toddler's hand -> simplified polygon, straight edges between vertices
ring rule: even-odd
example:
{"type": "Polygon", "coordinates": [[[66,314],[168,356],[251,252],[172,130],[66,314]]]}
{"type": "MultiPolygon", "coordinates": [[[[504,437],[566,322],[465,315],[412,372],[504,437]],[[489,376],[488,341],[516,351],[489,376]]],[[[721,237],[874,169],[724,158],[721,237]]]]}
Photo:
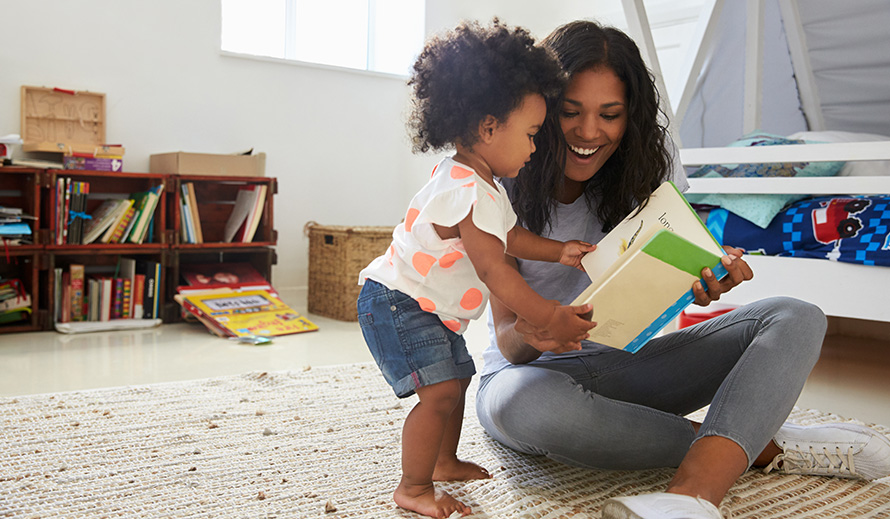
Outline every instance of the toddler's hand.
{"type": "Polygon", "coordinates": [[[583,305],[581,306],[560,306],[555,308],[554,312],[545,328],[553,338],[555,340],[562,343],[571,343],[578,342],[589,337],[588,331],[597,325],[584,317],[582,317],[590,311],[589,305],[583,305]]]}
{"type": "Polygon", "coordinates": [[[562,264],[578,268],[583,271],[583,267],[581,264],[581,258],[587,253],[596,249],[596,246],[589,243],[577,240],[573,240],[562,243],[563,245],[559,261],[562,264]]]}

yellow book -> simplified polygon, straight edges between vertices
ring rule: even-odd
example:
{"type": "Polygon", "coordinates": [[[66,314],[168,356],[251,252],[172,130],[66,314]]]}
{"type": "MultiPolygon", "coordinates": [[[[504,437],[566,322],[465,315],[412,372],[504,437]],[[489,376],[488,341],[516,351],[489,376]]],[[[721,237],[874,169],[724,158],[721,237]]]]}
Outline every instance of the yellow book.
{"type": "Polygon", "coordinates": [[[572,305],[591,303],[593,307],[592,320],[598,323],[590,332],[589,340],[634,353],[641,348],[694,300],[692,285],[699,278],[702,268],[710,268],[718,279],[727,273],[719,258],[726,253],[672,182],[665,182],[652,195],[641,211],[635,210],[597,244],[597,249],[583,257],[582,264],[593,282],[574,300],[572,305]]]}
{"type": "Polygon", "coordinates": [[[317,326],[280,300],[275,293],[265,290],[247,290],[242,292],[216,292],[188,294],[181,298],[180,303],[189,311],[197,316],[211,321],[220,328],[237,337],[254,336],[277,336],[318,330],[317,326]]]}

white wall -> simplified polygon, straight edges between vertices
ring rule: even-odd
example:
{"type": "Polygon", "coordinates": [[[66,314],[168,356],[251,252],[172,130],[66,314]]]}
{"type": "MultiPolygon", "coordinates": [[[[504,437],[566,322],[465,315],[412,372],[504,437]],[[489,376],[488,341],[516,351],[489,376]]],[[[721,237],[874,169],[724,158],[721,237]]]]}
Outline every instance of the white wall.
{"type": "MultiPolygon", "coordinates": [[[[227,56],[220,53],[220,3],[216,0],[125,2],[110,0],[81,0],[77,2],[30,0],[26,2],[3,2],[4,27],[0,32],[0,135],[20,132],[20,87],[26,84],[106,93],[107,140],[126,146],[125,171],[146,173],[150,154],[177,151],[228,153],[252,147],[267,154],[266,174],[279,178],[279,193],[275,202],[275,226],[279,232],[278,259],[273,281],[281,292],[306,287],[309,245],[301,229],[310,220],[329,225],[395,225],[402,217],[404,208],[438,157],[412,155],[403,122],[409,93],[404,78],[227,56]]],[[[464,18],[486,21],[498,14],[505,23],[526,26],[540,39],[561,23],[578,18],[595,18],[620,27],[624,22],[619,0],[566,0],[546,6],[538,0],[427,0],[427,33],[449,28],[464,18]]]]}

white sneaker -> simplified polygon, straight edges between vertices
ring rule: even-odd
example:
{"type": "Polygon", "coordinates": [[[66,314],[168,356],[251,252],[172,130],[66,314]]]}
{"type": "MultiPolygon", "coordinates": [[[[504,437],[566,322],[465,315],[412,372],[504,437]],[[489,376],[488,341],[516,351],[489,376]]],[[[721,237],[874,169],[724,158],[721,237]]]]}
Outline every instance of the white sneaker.
{"type": "Polygon", "coordinates": [[[602,509],[602,519],[723,519],[721,512],[711,503],[701,498],[671,493],[653,493],[641,495],[615,498],[607,500],[602,509]]]}
{"type": "Polygon", "coordinates": [[[868,427],[846,423],[827,424],[811,426],[802,426],[786,423],[780,428],[775,437],[775,442],[784,452],[780,454],[764,469],[765,474],[775,469],[784,474],[800,474],[864,479],[869,480],[882,478],[890,475],[890,440],[882,434],[868,427]]]}

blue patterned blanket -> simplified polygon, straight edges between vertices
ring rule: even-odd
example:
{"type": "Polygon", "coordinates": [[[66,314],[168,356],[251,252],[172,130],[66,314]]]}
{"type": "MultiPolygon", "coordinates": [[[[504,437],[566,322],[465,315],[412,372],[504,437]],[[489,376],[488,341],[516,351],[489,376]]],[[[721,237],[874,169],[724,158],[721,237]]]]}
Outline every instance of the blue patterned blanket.
{"type": "Polygon", "coordinates": [[[707,226],[721,243],[744,249],[747,253],[752,254],[817,258],[868,265],[890,266],[890,195],[875,195],[871,196],[827,196],[804,199],[792,204],[780,212],[765,229],[723,209],[712,210],[707,217],[707,226]]]}

